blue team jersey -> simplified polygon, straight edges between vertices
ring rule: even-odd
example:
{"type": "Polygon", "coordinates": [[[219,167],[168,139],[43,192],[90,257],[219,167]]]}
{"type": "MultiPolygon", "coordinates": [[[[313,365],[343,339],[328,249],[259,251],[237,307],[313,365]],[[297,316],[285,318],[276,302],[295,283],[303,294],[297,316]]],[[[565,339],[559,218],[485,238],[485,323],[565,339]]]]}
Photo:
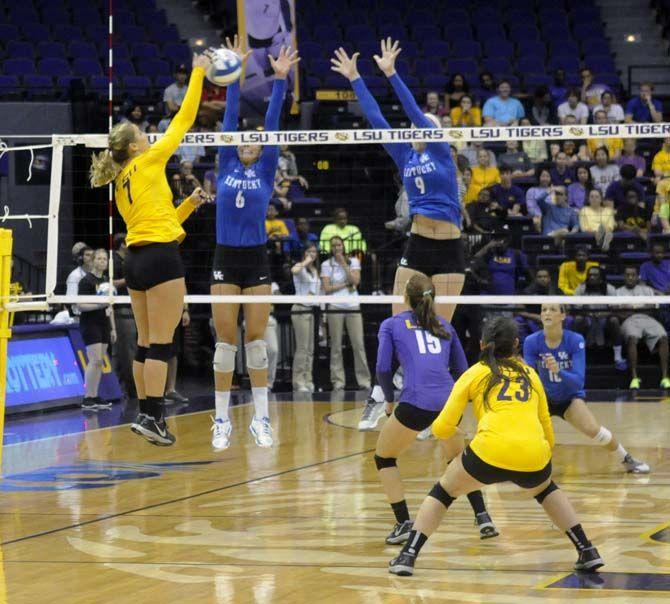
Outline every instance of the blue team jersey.
{"type": "Polygon", "coordinates": [[[526,363],[537,371],[550,401],[555,403],[562,402],[568,402],[575,398],[585,398],[585,342],[583,336],[568,330],[563,330],[563,337],[559,346],[553,349],[547,346],[543,330],[526,337],[523,347],[523,356],[526,363]],[[545,357],[548,353],[552,355],[558,362],[560,369],[558,373],[551,372],[546,368],[545,357]]]}
{"type": "MultiPolygon", "coordinates": [[[[437,338],[428,331],[418,327],[416,317],[411,311],[406,311],[385,320],[380,327],[378,338],[379,343],[376,368],[378,376],[390,376],[394,356],[402,367],[404,372],[404,386],[399,400],[425,410],[440,411],[449,397],[455,381],[467,368],[467,362],[459,339],[453,327],[443,319],[439,319],[451,336],[449,340],[437,338]]],[[[386,380],[380,379],[380,384],[386,380]]]]}
{"type": "MultiPolygon", "coordinates": [[[[249,167],[245,167],[239,160],[236,147],[230,146],[219,147],[219,171],[217,177],[216,216],[216,232],[217,244],[235,247],[249,247],[263,245],[267,242],[265,223],[266,212],[274,189],[274,179],[279,157],[279,150],[277,146],[263,146],[259,160],[249,167]]],[[[275,79],[265,119],[265,130],[278,130],[279,118],[285,91],[285,80],[275,79]]],[[[239,82],[228,86],[227,100],[222,131],[236,131],[239,108],[239,82]]]]}
{"type": "MultiPolygon", "coordinates": [[[[398,167],[408,196],[410,215],[420,214],[433,219],[450,222],[461,228],[461,207],[458,195],[458,184],[455,165],[452,158],[451,149],[448,143],[436,142],[427,144],[425,152],[418,152],[408,143],[385,144],[384,147],[398,167]]],[[[435,128],[434,124],[422,112],[410,91],[397,74],[389,79],[407,115],[414,125],[420,128],[435,128]]],[[[374,128],[387,129],[391,127],[381,113],[379,106],[368,90],[361,77],[352,82],[353,89],[368,120],[374,128]]]]}

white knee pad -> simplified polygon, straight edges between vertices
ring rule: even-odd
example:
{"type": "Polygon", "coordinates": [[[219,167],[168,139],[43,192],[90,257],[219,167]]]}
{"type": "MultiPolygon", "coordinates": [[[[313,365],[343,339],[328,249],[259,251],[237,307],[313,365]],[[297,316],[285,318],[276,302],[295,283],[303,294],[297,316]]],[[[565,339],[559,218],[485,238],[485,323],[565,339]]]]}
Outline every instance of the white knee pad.
{"type": "Polygon", "coordinates": [[[255,340],[245,345],[246,357],[246,364],[248,368],[258,370],[267,369],[268,365],[267,345],[264,340],[255,340]]]}
{"type": "Polygon", "coordinates": [[[229,373],[235,370],[235,359],[237,350],[237,346],[232,345],[225,342],[216,342],[213,365],[214,371],[222,373],[229,373]]]}
{"type": "Polygon", "coordinates": [[[612,439],[612,433],[608,429],[603,426],[601,426],[597,434],[593,437],[592,441],[598,445],[604,446],[610,443],[612,439]]]}

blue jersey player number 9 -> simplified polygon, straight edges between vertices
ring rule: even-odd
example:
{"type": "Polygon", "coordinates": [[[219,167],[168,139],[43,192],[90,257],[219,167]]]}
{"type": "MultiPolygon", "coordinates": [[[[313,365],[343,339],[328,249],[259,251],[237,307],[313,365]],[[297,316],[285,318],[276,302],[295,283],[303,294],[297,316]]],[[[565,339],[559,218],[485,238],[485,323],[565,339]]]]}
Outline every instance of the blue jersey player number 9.
{"type": "Polygon", "coordinates": [[[440,354],[442,350],[442,346],[439,338],[424,330],[416,330],[415,333],[418,347],[420,354],[440,354]]]}
{"type": "Polygon", "coordinates": [[[415,185],[419,191],[421,195],[424,195],[426,190],[424,181],[422,177],[419,176],[415,178],[415,185]]]}

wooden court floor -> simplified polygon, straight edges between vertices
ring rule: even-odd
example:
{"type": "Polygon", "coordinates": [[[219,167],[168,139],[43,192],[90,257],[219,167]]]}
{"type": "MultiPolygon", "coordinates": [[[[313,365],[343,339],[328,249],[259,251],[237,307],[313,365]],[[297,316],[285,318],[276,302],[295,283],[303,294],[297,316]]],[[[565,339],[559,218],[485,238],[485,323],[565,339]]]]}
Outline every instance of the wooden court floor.
{"type": "MultiPolygon", "coordinates": [[[[362,404],[300,401],[272,404],[277,445],[269,451],[255,447],[247,431],[251,407],[233,407],[234,445],[219,455],[210,450],[210,418],[205,412],[170,419],[178,441],[173,448],[158,448],[145,443],[123,426],[5,447],[0,513],[2,556],[0,602],[14,604],[55,603],[226,603],[413,603],[426,602],[515,604],[529,602],[574,602],[643,603],[670,602],[670,401],[592,404],[597,415],[636,455],[653,465],[649,477],[622,474],[615,460],[560,421],[556,422],[555,481],[568,492],[587,530],[607,562],[597,581],[582,581],[570,572],[576,554],[566,537],[552,527],[537,504],[506,484],[488,489],[485,494],[501,537],[481,543],[467,501],[456,501],[441,528],[424,549],[413,578],[389,576],[385,566],[398,549],[382,542],[393,521],[378,483],[372,457],[376,435],[354,430],[362,404]]],[[[406,478],[411,515],[445,466],[435,440],[416,444],[399,465],[406,478]]]]}

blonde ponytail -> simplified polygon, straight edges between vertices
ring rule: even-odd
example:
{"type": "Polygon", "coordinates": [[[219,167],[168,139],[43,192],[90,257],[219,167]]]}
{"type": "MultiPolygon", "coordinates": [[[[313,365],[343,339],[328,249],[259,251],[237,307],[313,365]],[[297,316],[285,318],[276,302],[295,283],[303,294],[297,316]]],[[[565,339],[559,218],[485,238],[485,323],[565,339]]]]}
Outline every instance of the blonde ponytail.
{"type": "Polygon", "coordinates": [[[115,180],[121,170],[121,166],[112,160],[112,153],[108,148],[97,154],[93,153],[91,159],[91,165],[89,177],[90,181],[92,187],[100,187],[106,185],[115,180]]]}
{"type": "Polygon", "coordinates": [[[128,146],[136,140],[136,127],[131,123],[127,121],[118,124],[112,129],[109,135],[109,148],[97,154],[93,154],[89,177],[90,181],[92,187],[100,187],[108,184],[114,181],[122,169],[122,164],[129,159],[128,146]]]}

